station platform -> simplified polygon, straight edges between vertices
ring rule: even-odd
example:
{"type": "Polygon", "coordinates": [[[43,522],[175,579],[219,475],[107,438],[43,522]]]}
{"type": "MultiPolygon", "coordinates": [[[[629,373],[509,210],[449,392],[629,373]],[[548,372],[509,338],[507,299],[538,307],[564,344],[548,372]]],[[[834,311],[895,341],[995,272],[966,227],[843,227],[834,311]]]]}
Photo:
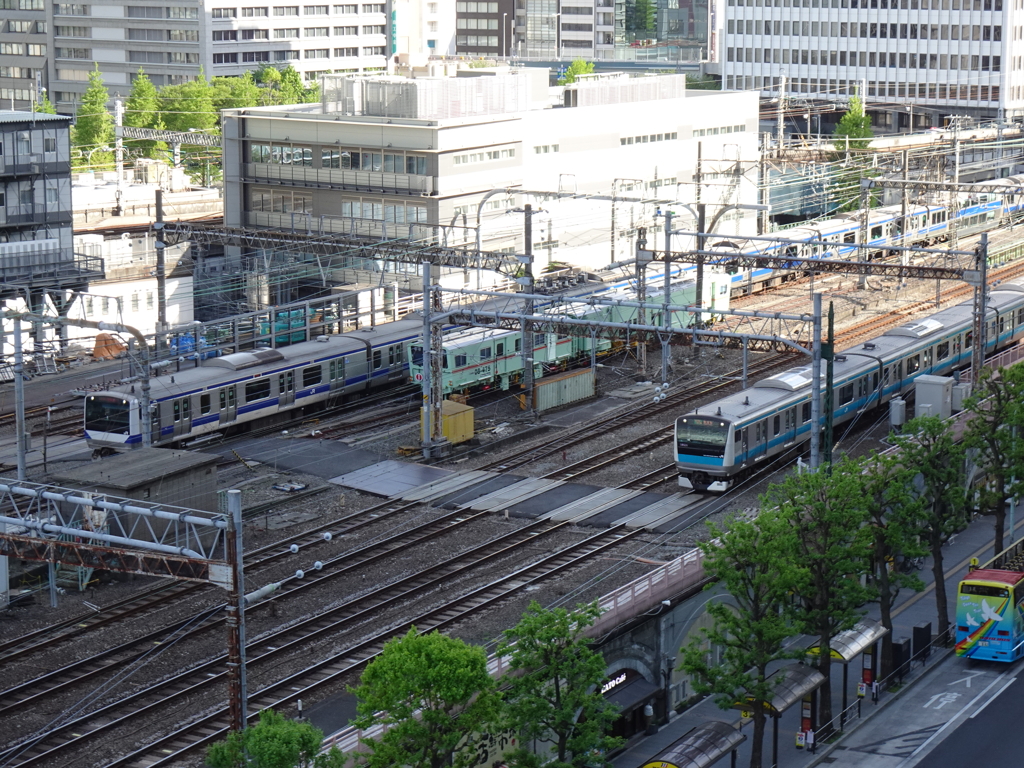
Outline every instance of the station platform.
{"type": "Polygon", "coordinates": [[[521,518],[566,521],[590,527],[603,528],[623,525],[631,529],[659,530],[669,526],[686,527],[708,499],[703,494],[687,493],[666,494],[598,486],[482,470],[456,471],[386,460],[330,479],[332,483],[392,499],[420,502],[443,508],[490,512],[521,518]]]}

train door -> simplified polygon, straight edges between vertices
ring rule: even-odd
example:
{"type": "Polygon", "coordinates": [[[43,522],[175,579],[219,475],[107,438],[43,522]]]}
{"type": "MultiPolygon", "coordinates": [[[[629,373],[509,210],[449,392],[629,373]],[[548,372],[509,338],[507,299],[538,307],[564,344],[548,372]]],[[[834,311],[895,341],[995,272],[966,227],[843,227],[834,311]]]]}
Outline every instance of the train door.
{"type": "Polygon", "coordinates": [[[329,365],[330,385],[332,391],[339,389],[343,389],[345,385],[345,359],[341,358],[336,360],[331,361],[329,365]]]}
{"type": "Polygon", "coordinates": [[[279,407],[285,407],[293,403],[295,398],[294,389],[294,371],[290,370],[278,375],[278,393],[279,407]]]}
{"type": "Polygon", "coordinates": [[[220,417],[219,419],[220,423],[229,423],[235,421],[237,413],[236,387],[233,385],[221,389],[218,394],[219,395],[220,417]]]}
{"type": "Polygon", "coordinates": [[[191,402],[189,397],[186,397],[172,401],[173,429],[174,436],[186,435],[191,432],[191,402]]]}
{"type": "Polygon", "coordinates": [[[749,450],[749,439],[750,427],[744,427],[740,432],[740,438],[739,443],[741,452],[745,458],[749,450]]]}

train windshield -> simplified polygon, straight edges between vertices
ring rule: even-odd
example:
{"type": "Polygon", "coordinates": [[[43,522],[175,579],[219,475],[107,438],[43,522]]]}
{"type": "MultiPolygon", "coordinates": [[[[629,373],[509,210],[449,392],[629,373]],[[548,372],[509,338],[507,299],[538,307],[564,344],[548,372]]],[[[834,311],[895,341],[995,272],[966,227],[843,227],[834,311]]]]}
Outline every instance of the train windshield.
{"type": "Polygon", "coordinates": [[[1001,598],[1005,598],[1009,596],[1009,590],[1006,588],[981,584],[963,583],[960,588],[961,594],[965,594],[1001,598]]]}
{"type": "Polygon", "coordinates": [[[126,399],[110,396],[88,396],[85,402],[85,430],[122,434],[128,434],[130,430],[130,402],[126,399]]]}
{"type": "Polygon", "coordinates": [[[694,415],[681,417],[677,421],[676,429],[677,445],[679,454],[685,454],[724,457],[726,444],[730,427],[728,422],[715,418],[694,415]]]}

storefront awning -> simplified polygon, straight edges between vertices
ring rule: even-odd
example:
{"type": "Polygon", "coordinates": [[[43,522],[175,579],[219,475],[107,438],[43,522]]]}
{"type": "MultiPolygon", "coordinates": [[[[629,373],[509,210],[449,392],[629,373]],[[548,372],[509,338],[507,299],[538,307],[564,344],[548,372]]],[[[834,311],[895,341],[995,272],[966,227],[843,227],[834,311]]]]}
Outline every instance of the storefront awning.
{"type": "MultiPolygon", "coordinates": [[[[823,675],[812,667],[800,664],[794,664],[778,670],[768,677],[769,684],[773,685],[773,696],[770,702],[766,704],[766,712],[776,718],[807,695],[821,686],[825,679],[823,675]]],[[[746,710],[752,707],[750,700],[734,704],[734,709],[746,710]]]]}
{"type": "Polygon", "coordinates": [[[642,768],[703,768],[711,765],[734,749],[746,739],[746,735],[727,723],[719,721],[711,721],[690,731],[653,759],[645,764],[642,768]]]}
{"type": "MultiPolygon", "coordinates": [[[[830,643],[830,655],[836,661],[849,662],[888,633],[889,630],[876,621],[868,619],[863,619],[852,628],[833,637],[830,643]]],[[[820,652],[820,646],[816,645],[808,648],[808,654],[817,656],[820,652]]]]}
{"type": "Polygon", "coordinates": [[[660,692],[660,688],[641,677],[637,677],[630,682],[614,689],[607,694],[605,699],[618,705],[623,712],[633,709],[637,706],[648,702],[660,692]]]}

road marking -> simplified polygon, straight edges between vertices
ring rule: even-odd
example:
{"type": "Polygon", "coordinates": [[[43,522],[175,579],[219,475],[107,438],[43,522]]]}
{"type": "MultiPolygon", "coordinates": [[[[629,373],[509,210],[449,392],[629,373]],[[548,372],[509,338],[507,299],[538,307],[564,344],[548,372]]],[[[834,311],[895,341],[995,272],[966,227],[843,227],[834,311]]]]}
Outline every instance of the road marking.
{"type": "Polygon", "coordinates": [[[945,705],[953,703],[961,694],[954,692],[944,692],[931,697],[927,703],[923,705],[923,708],[933,708],[938,710],[944,707],[945,705]],[[936,706],[932,707],[933,703],[936,706]]]}
{"type": "Polygon", "coordinates": [[[970,720],[974,718],[978,715],[993,701],[1008,687],[1018,679],[1015,677],[1008,681],[977,710],[970,716],[970,720]]]}
{"type": "Polygon", "coordinates": [[[966,677],[960,679],[952,682],[947,685],[951,686],[963,682],[966,688],[971,688],[971,682],[974,678],[983,674],[983,671],[975,671],[971,672],[968,672],[966,677]]]}
{"type": "Polygon", "coordinates": [[[960,710],[954,715],[924,742],[901,762],[900,766],[907,765],[909,761],[913,758],[927,746],[959,718],[959,716],[969,709],[988,692],[988,690],[995,686],[1006,673],[1005,671],[1001,676],[995,678],[989,685],[960,710]]]}

